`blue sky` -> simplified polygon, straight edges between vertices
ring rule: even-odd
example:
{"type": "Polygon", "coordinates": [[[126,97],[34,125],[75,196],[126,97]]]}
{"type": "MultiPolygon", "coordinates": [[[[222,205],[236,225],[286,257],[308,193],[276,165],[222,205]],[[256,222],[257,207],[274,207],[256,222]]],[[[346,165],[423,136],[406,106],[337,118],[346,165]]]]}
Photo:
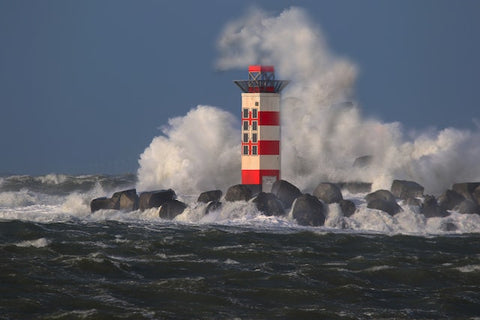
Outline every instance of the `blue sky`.
{"type": "Polygon", "coordinates": [[[63,173],[79,174],[136,172],[138,158],[169,118],[183,115],[198,104],[218,106],[240,115],[240,92],[231,80],[246,78],[246,70],[219,72],[215,70],[216,42],[225,24],[243,15],[253,5],[275,14],[293,5],[306,9],[312,19],[323,31],[332,52],[353,62],[360,69],[355,88],[355,97],[365,114],[387,122],[398,121],[408,130],[452,127],[477,130],[475,123],[479,107],[480,43],[477,36],[480,30],[480,1],[274,1],[103,1],[14,1],[0,0],[0,173],[30,174],[63,173]]]}

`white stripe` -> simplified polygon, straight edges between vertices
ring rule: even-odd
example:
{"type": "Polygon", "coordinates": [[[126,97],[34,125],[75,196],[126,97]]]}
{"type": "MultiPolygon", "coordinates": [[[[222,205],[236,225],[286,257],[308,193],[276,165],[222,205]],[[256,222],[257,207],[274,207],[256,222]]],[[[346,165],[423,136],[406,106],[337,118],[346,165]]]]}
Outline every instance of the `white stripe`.
{"type": "Polygon", "coordinates": [[[242,108],[247,108],[251,109],[253,108],[257,108],[262,111],[276,111],[280,112],[280,94],[276,93],[242,93],[242,108]],[[255,106],[255,102],[259,102],[259,106],[255,106]]]}
{"type": "Polygon", "coordinates": [[[269,141],[267,140],[274,141],[280,141],[280,126],[259,126],[258,129],[258,141],[262,140],[269,141]]]}
{"type": "Polygon", "coordinates": [[[280,155],[264,155],[250,156],[242,155],[242,170],[280,170],[280,155]]]}

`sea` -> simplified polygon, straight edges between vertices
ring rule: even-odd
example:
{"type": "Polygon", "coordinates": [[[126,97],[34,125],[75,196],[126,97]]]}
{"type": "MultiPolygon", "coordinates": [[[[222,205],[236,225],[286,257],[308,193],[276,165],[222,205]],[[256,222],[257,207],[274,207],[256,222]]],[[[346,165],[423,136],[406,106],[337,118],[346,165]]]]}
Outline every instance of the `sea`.
{"type": "Polygon", "coordinates": [[[196,203],[196,195],[176,195],[189,206],[184,213],[169,221],[160,219],[156,209],[130,212],[101,210],[91,214],[89,204],[91,199],[136,186],[135,174],[74,176],[51,174],[43,176],[4,176],[0,178],[0,319],[480,319],[480,215],[452,212],[448,217],[425,219],[416,208],[400,203],[404,210],[393,217],[380,211],[367,209],[362,194],[343,194],[357,204],[357,212],[349,218],[342,216],[337,204],[329,205],[325,227],[306,227],[297,225],[291,217],[266,217],[249,202],[228,203],[219,211],[204,215],[204,205],[196,203]]]}

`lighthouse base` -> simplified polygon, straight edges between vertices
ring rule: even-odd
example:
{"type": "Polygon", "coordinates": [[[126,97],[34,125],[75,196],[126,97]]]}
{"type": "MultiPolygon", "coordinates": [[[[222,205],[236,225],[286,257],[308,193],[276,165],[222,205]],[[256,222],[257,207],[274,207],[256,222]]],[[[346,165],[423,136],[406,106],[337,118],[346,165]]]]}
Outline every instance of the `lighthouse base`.
{"type": "Polygon", "coordinates": [[[266,192],[270,192],[273,185],[276,181],[280,179],[280,170],[242,170],[242,184],[247,185],[252,188],[255,188],[255,190],[266,192]]]}

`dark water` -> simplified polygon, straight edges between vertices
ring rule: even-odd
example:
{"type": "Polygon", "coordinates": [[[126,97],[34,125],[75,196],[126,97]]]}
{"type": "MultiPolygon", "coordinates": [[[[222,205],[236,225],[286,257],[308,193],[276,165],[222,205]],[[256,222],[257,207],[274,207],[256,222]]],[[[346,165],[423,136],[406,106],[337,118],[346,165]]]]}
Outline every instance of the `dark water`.
{"type": "Polygon", "coordinates": [[[0,225],[0,319],[310,319],[472,319],[480,316],[480,235],[453,235],[434,237],[371,235],[355,233],[327,233],[298,229],[265,229],[233,226],[169,224],[162,223],[88,222],[40,223],[3,220],[0,225]]]}

